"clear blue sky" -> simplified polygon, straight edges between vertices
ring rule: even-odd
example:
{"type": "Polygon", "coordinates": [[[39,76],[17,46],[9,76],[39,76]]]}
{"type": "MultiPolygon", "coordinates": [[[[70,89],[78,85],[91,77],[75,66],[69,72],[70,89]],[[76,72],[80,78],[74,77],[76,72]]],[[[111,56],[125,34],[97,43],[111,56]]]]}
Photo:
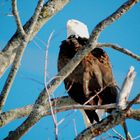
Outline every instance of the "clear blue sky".
{"type": "MultiPolygon", "coordinates": [[[[66,7],[49,21],[40,31],[32,42],[28,46],[25,52],[22,62],[20,70],[17,75],[16,79],[12,88],[4,109],[5,111],[30,104],[34,103],[35,100],[38,96],[43,87],[42,82],[43,84],[44,70],[44,61],[45,47],[40,40],[47,42],[49,36],[52,31],[54,31],[54,35],[49,49],[48,72],[49,78],[52,78],[57,72],[57,58],[59,50],[59,46],[62,40],[66,39],[66,23],[68,19],[77,19],[85,23],[88,26],[90,33],[97,23],[109,15],[119,7],[126,0],[115,0],[117,1],[109,0],[72,0],[66,7]],[[36,83],[34,80],[40,81],[36,83]]],[[[126,48],[139,55],[140,55],[140,3],[138,3],[126,14],[120,19],[105,29],[102,33],[99,39],[99,42],[107,42],[119,44],[122,47],[126,48]]],[[[115,78],[120,87],[130,66],[133,65],[137,73],[131,95],[131,99],[137,95],[140,91],[139,80],[140,82],[140,63],[133,59],[127,56],[109,48],[106,48],[111,61],[115,78]]],[[[10,0],[0,0],[0,21],[1,25],[0,32],[0,47],[1,49],[5,46],[7,42],[12,36],[16,30],[16,25],[13,17],[6,15],[11,13],[11,5],[10,0]]],[[[68,111],[57,115],[59,121],[65,117],[65,121],[59,126],[59,138],[62,140],[69,139],[73,139],[75,136],[73,121],[75,119],[78,133],[82,131],[84,128],[82,117],[79,111],[68,111]]],[[[44,117],[40,122],[35,125],[29,133],[22,138],[22,140],[39,140],[54,139],[53,130],[53,125],[51,117],[44,117]]],[[[26,0],[22,1],[18,1],[18,6],[22,21],[23,25],[30,18],[33,13],[37,0],[26,0]]],[[[0,128],[0,140],[7,136],[8,132],[15,129],[25,118],[13,122],[9,124],[3,128],[0,128]]],[[[140,134],[140,123],[133,120],[129,120],[128,123],[129,130],[133,137],[134,137],[140,134]]],[[[63,84],[55,91],[54,96],[59,96],[66,95],[63,84]]],[[[0,80],[0,88],[1,90],[7,75],[8,71],[0,80]]],[[[117,130],[122,131],[121,127],[117,127],[117,130]]]]}

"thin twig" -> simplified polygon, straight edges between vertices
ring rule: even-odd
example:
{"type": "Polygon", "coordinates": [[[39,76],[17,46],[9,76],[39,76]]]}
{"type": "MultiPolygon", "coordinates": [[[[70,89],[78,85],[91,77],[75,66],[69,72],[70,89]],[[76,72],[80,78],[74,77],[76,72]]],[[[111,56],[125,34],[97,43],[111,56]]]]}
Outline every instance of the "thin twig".
{"type": "Polygon", "coordinates": [[[75,139],[76,140],[90,140],[103,133],[104,132],[105,132],[111,128],[115,127],[117,125],[121,122],[124,121],[125,117],[126,118],[125,114],[126,115],[123,111],[121,112],[116,112],[103,119],[101,119],[103,120],[97,123],[92,125],[83,131],[79,134],[78,135],[75,139]]]}
{"type": "Polygon", "coordinates": [[[74,120],[73,118],[73,122],[75,135],[76,137],[78,134],[76,124],[75,118],[74,120]]]}
{"type": "Polygon", "coordinates": [[[47,46],[46,47],[45,61],[44,70],[44,83],[46,91],[46,92],[48,95],[48,100],[51,112],[52,117],[54,124],[54,126],[55,130],[54,128],[55,132],[55,139],[58,140],[58,125],[56,117],[54,111],[51,101],[50,95],[47,88],[47,78],[46,80],[47,76],[47,72],[48,60],[48,50],[50,45],[51,39],[53,35],[53,32],[52,32],[49,37],[47,46]]]}
{"type": "Polygon", "coordinates": [[[109,138],[117,139],[122,140],[124,139],[122,139],[118,136],[114,136],[108,132],[106,132],[108,136],[105,137],[100,140],[107,140],[109,138]]]}
{"type": "Polygon", "coordinates": [[[118,132],[113,128],[112,129],[112,130],[120,139],[125,140],[125,138],[118,132]]]}
{"type": "Polygon", "coordinates": [[[106,140],[112,138],[113,140],[116,139],[120,140],[121,139],[117,136],[114,136],[110,134],[109,135],[101,138],[100,140],[106,140]]]}
{"type": "Polygon", "coordinates": [[[128,130],[126,122],[125,121],[121,123],[122,127],[123,127],[126,139],[127,140],[132,140],[132,138],[130,132],[128,130]]]}
{"type": "Polygon", "coordinates": [[[86,105],[87,104],[97,96],[104,90],[106,89],[104,88],[106,88],[112,84],[113,83],[109,83],[108,85],[102,88],[97,92],[95,92],[97,93],[88,100],[83,104],[86,105]]]}
{"type": "Polygon", "coordinates": [[[133,104],[135,104],[140,98],[140,92],[133,100],[129,102],[126,108],[126,110],[129,110],[133,104]]]}
{"type": "Polygon", "coordinates": [[[140,135],[139,135],[135,137],[134,136],[133,140],[136,140],[140,138],[140,135]]]}
{"type": "Polygon", "coordinates": [[[97,47],[108,47],[116,50],[129,56],[133,58],[138,61],[140,61],[140,56],[133,53],[129,50],[125,48],[123,48],[116,44],[108,43],[99,43],[98,42],[97,47]]]}
{"type": "Polygon", "coordinates": [[[71,118],[72,114],[74,119],[76,115],[76,112],[77,111],[73,110],[71,111],[67,114],[64,116],[64,119],[67,121],[59,131],[60,132],[61,132],[67,127],[71,124],[71,118]]]}
{"type": "Polygon", "coordinates": [[[25,32],[22,25],[18,11],[17,6],[17,0],[12,0],[12,12],[15,18],[16,24],[17,24],[17,28],[19,32],[19,34],[20,32],[22,36],[25,36],[26,33],[25,32]]]}
{"type": "Polygon", "coordinates": [[[44,83],[39,80],[34,78],[30,76],[26,76],[23,74],[18,75],[23,79],[29,80],[34,82],[40,85],[44,86],[44,83]]]}
{"type": "MultiPolygon", "coordinates": [[[[37,36],[34,37],[39,41],[45,46],[47,45],[45,41],[41,39],[37,36]]],[[[52,38],[51,41],[53,38],[52,36],[52,38]]],[[[53,30],[53,32],[54,32],[54,31],[53,30]]],[[[54,35],[53,34],[53,36],[54,36],[54,35]]]]}
{"type": "Polygon", "coordinates": [[[42,51],[44,51],[44,49],[42,49],[40,45],[34,40],[33,39],[33,43],[42,51]]]}

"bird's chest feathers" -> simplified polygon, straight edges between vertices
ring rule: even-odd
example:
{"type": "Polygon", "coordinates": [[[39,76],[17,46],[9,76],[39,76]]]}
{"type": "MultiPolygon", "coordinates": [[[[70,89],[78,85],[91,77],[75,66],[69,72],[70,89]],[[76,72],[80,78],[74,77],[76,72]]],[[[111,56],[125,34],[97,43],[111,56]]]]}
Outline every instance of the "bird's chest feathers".
{"type": "Polygon", "coordinates": [[[88,86],[89,82],[89,81],[93,80],[91,81],[95,80],[93,81],[96,82],[96,78],[95,73],[98,73],[94,71],[98,71],[99,74],[100,72],[99,68],[97,64],[97,59],[95,58],[90,54],[89,55],[85,57],[75,69],[67,78],[70,80],[72,80],[74,82],[78,82],[82,84],[82,85],[86,84],[86,88],[88,86]]]}

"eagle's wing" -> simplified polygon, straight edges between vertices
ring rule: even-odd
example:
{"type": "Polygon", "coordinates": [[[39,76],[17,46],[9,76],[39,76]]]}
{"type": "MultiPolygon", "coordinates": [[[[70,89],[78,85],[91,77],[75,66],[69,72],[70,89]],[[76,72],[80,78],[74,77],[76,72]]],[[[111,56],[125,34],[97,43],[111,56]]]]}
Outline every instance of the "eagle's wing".
{"type": "MultiPolygon", "coordinates": [[[[69,95],[77,102],[83,105],[86,101],[88,105],[94,105],[111,103],[115,103],[116,101],[117,92],[112,72],[112,69],[107,54],[100,48],[95,48],[89,55],[85,57],[82,61],[76,68],[64,81],[65,87],[69,95]]],[[[78,49],[83,47],[84,43],[88,40],[78,39],[72,37],[62,43],[60,47],[60,49],[58,61],[58,69],[61,70],[72,58],[78,50],[78,49]]],[[[86,115],[92,124],[95,119],[98,123],[100,116],[101,118],[102,111],[98,109],[96,114],[95,110],[94,110],[85,110],[86,115]],[[99,118],[98,116],[97,114],[99,114],[99,118]]]]}
{"type": "MultiPolygon", "coordinates": [[[[103,49],[99,48],[95,48],[91,53],[92,53],[92,55],[98,59],[98,65],[100,68],[100,69],[102,76],[101,75],[102,79],[102,85],[103,83],[102,89],[103,89],[101,93],[102,94],[99,94],[100,99],[101,97],[102,103],[100,104],[105,104],[116,103],[117,96],[118,92],[116,83],[113,76],[112,69],[109,58],[107,54],[103,49]]],[[[112,110],[106,110],[110,112],[112,110]]]]}
{"type": "MultiPolygon", "coordinates": [[[[108,104],[112,103],[116,103],[116,100],[118,92],[117,90],[115,81],[112,73],[112,69],[109,58],[105,51],[103,49],[99,48],[95,48],[88,56],[86,56],[82,62],[84,63],[83,67],[85,67],[83,77],[83,88],[85,96],[89,99],[87,103],[92,105],[96,104],[97,105],[108,104]]],[[[102,117],[105,111],[106,110],[97,109],[96,112],[98,115],[100,121],[102,117]]],[[[85,111],[89,119],[92,120],[91,112],[87,111],[85,111]]],[[[106,111],[110,112],[113,110],[107,110],[106,111]]],[[[96,121],[98,120],[96,119],[95,119],[96,121]]]]}

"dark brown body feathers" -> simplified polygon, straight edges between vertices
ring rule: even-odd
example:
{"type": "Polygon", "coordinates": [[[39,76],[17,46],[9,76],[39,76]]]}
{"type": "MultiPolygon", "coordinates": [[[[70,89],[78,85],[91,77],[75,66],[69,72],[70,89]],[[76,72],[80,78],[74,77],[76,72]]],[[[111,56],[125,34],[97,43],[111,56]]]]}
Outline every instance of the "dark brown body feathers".
{"type": "MultiPolygon", "coordinates": [[[[99,94],[96,96],[90,101],[86,104],[92,105],[103,104],[116,103],[117,91],[115,83],[112,72],[112,69],[110,64],[108,55],[107,55],[103,49],[99,48],[95,48],[93,51],[86,56],[76,68],[64,81],[65,87],[69,95],[77,102],[81,104],[83,104],[86,102],[96,94],[99,94]]],[[[59,71],[73,58],[77,51],[81,48],[87,43],[88,39],[79,37],[77,38],[74,36],[70,36],[68,39],[63,41],[60,47],[60,49],[58,61],[58,69],[59,71]]],[[[93,123],[94,120],[98,122],[99,118],[95,110],[87,110],[85,111],[91,123],[93,123]]],[[[110,112],[110,110],[107,111],[110,112]]]]}

